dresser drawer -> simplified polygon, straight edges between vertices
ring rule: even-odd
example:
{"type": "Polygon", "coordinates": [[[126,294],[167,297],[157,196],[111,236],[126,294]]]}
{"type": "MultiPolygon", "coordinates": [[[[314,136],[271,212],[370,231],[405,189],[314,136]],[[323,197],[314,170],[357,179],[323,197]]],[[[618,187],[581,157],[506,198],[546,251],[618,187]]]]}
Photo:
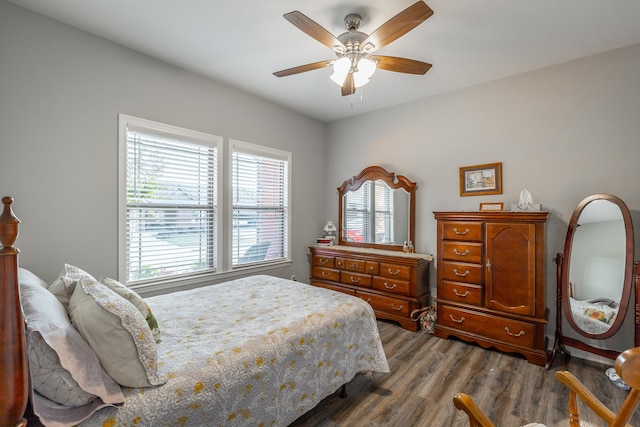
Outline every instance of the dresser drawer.
{"type": "Polygon", "coordinates": [[[363,273],[365,272],[365,261],[346,258],[345,261],[346,266],[345,266],[347,271],[351,271],[363,273]]]}
{"type": "Polygon", "coordinates": [[[351,285],[364,287],[371,288],[372,284],[372,276],[359,273],[353,272],[342,271],[340,275],[341,282],[347,284],[351,285]]]}
{"type": "Polygon", "coordinates": [[[336,257],[335,260],[335,268],[342,269],[340,270],[345,270],[346,268],[346,259],[344,258],[336,257]]]}
{"type": "Polygon", "coordinates": [[[410,314],[409,302],[403,300],[365,292],[357,291],[355,295],[366,301],[376,310],[403,316],[409,316],[410,314]]]}
{"type": "Polygon", "coordinates": [[[312,264],[313,266],[317,266],[333,268],[335,264],[334,263],[334,257],[330,257],[314,255],[312,258],[312,264]]]}
{"type": "Polygon", "coordinates": [[[443,241],[442,244],[441,254],[443,259],[471,263],[482,263],[482,243],[454,241],[443,241]]]}
{"type": "Polygon", "coordinates": [[[380,263],[380,269],[379,276],[395,279],[410,280],[411,276],[411,267],[407,266],[385,263],[380,263]]]}
{"type": "Polygon", "coordinates": [[[441,223],[442,229],[442,238],[446,240],[475,241],[482,242],[482,223],[476,222],[464,222],[454,221],[450,222],[446,221],[441,223]]]}
{"type": "Polygon", "coordinates": [[[411,285],[409,281],[399,280],[389,278],[377,277],[373,277],[373,289],[389,292],[396,294],[410,296],[410,291],[411,285]]]}
{"type": "Polygon", "coordinates": [[[456,281],[477,284],[482,284],[483,276],[483,266],[478,264],[463,263],[447,261],[443,261],[442,266],[442,278],[445,280],[456,281]]]}
{"type": "Polygon", "coordinates": [[[456,282],[442,281],[442,295],[437,295],[441,298],[451,301],[480,306],[482,305],[482,291],[483,287],[480,285],[456,282]]]}
{"type": "Polygon", "coordinates": [[[350,288],[343,287],[329,283],[318,281],[312,281],[312,285],[316,286],[336,291],[355,296],[356,292],[356,291],[350,288]]]}
{"type": "Polygon", "coordinates": [[[379,274],[379,262],[367,261],[365,264],[365,272],[366,274],[377,275],[379,274]]]}
{"type": "Polygon", "coordinates": [[[489,315],[490,314],[475,312],[446,305],[438,306],[438,323],[453,328],[475,334],[506,343],[523,347],[531,348],[534,344],[535,325],[531,323],[489,315]]]}
{"type": "Polygon", "coordinates": [[[340,271],[338,270],[323,267],[315,266],[312,269],[312,277],[325,280],[340,281],[340,271]]]}

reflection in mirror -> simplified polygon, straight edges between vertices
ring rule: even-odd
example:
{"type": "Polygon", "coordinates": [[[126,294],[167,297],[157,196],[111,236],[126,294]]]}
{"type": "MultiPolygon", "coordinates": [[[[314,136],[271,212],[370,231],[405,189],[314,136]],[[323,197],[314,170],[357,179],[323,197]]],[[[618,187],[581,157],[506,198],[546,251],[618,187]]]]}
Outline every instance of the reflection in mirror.
{"type": "Polygon", "coordinates": [[[607,200],[594,200],[585,207],[580,215],[574,235],[571,256],[568,293],[573,320],[578,328],[587,333],[597,335],[607,332],[616,320],[623,291],[626,254],[626,239],[624,222],[620,208],[615,204],[607,200]]]}
{"type": "Polygon", "coordinates": [[[396,175],[378,166],[370,166],[362,171],[359,175],[347,180],[338,188],[339,194],[339,244],[350,246],[359,246],[395,250],[402,250],[403,243],[411,241],[415,244],[414,227],[415,195],[415,184],[403,176],[396,175]]]}
{"type": "Polygon", "coordinates": [[[344,239],[349,242],[373,243],[387,245],[403,245],[404,241],[409,241],[409,193],[403,189],[392,189],[382,180],[366,181],[361,187],[354,191],[350,191],[345,194],[343,204],[344,239]]]}

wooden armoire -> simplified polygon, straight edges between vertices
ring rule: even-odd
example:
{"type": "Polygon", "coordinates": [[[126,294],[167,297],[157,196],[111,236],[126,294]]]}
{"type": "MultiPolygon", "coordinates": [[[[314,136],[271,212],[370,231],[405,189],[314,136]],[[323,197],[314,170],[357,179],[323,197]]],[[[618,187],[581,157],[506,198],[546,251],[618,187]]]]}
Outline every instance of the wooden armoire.
{"type": "Polygon", "coordinates": [[[529,362],[543,366],[547,359],[545,334],[548,312],[545,305],[545,225],[548,218],[548,212],[433,212],[437,223],[437,318],[434,335],[443,338],[453,336],[476,343],[486,348],[493,347],[501,351],[523,354],[529,362]]]}

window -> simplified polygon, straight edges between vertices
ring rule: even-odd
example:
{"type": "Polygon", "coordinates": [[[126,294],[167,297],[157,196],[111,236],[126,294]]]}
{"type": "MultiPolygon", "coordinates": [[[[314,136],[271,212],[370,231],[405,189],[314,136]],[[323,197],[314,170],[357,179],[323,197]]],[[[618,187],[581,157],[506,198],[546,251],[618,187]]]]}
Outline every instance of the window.
{"type": "Polygon", "coordinates": [[[121,189],[126,195],[126,201],[120,196],[121,210],[120,216],[124,223],[120,228],[121,236],[120,277],[128,283],[217,271],[217,225],[219,216],[218,183],[218,161],[221,138],[214,136],[121,115],[120,120],[121,155],[127,158],[122,161],[126,166],[120,174],[121,189]]]}
{"type": "Polygon", "coordinates": [[[231,260],[233,268],[255,263],[269,262],[288,259],[289,243],[289,175],[290,153],[236,141],[232,141],[230,150],[231,160],[231,197],[232,203],[231,260]]]}
{"type": "Polygon", "coordinates": [[[230,273],[234,270],[268,266],[290,261],[289,254],[290,207],[289,200],[291,153],[237,141],[228,141],[228,152],[221,137],[198,132],[120,114],[119,119],[120,136],[119,209],[119,279],[129,284],[140,286],[178,286],[186,280],[197,281],[205,275],[230,273]],[[228,188],[221,192],[223,180],[228,188]]]}

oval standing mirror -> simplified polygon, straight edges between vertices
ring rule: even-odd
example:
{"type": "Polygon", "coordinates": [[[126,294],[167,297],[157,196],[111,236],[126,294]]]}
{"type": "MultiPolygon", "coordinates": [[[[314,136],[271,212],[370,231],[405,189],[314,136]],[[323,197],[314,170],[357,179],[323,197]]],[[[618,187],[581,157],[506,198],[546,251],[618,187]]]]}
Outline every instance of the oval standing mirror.
{"type": "Polygon", "coordinates": [[[361,173],[346,181],[338,188],[339,196],[339,223],[338,244],[352,246],[374,247],[393,250],[402,250],[403,243],[410,241],[415,245],[414,224],[415,184],[403,176],[397,176],[378,166],[372,166],[364,169],[361,173]]]}
{"type": "Polygon", "coordinates": [[[603,339],[614,335],[620,328],[624,320],[629,301],[632,285],[633,251],[634,240],[631,216],[624,202],[615,196],[602,194],[586,197],[575,210],[569,225],[565,247],[565,254],[563,276],[564,295],[563,308],[569,324],[580,334],[588,338],[603,339]]]}
{"type": "Polygon", "coordinates": [[[563,254],[557,254],[558,276],[556,330],[554,348],[547,364],[547,370],[559,351],[567,353],[564,344],[605,357],[615,359],[620,351],[595,347],[581,341],[562,334],[562,311],[570,327],[584,337],[595,340],[610,338],[618,332],[623,324],[630,301],[633,282],[634,234],[631,215],[625,203],[617,197],[609,194],[597,194],[585,198],[575,209],[568,226],[563,254]]]}

